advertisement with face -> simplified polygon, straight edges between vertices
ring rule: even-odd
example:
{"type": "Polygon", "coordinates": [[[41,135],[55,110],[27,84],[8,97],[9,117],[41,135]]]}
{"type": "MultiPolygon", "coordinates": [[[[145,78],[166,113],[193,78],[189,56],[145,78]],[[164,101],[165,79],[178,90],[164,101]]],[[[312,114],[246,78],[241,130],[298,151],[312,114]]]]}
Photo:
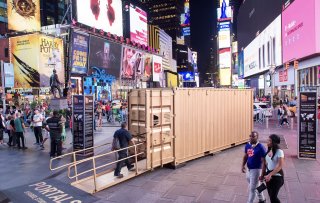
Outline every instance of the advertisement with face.
{"type": "Polygon", "coordinates": [[[123,36],[123,27],[122,4],[122,0],[76,0],[77,6],[76,4],[77,10],[77,22],[81,23],[97,29],[101,29],[112,34],[115,34],[119,36],[123,36]]]}
{"type": "Polygon", "coordinates": [[[320,41],[320,27],[319,23],[320,22],[316,23],[317,19],[316,15],[320,16],[319,12],[320,8],[320,3],[314,0],[310,0],[307,4],[305,0],[295,0],[289,7],[284,10],[282,17],[282,34],[283,56],[283,62],[287,62],[296,59],[302,58],[320,52],[320,45],[316,46],[320,41]],[[300,15],[301,11],[305,14],[300,15]]]}
{"type": "Polygon", "coordinates": [[[138,7],[133,6],[135,5],[130,4],[130,35],[131,41],[133,41],[142,45],[148,46],[148,32],[147,17],[147,13],[140,8],[138,7]]]}
{"type": "Polygon", "coordinates": [[[138,51],[137,50],[130,47],[123,47],[123,52],[122,56],[123,56],[122,60],[121,77],[122,80],[135,80],[135,73],[139,74],[140,75],[142,71],[142,67],[141,67],[143,63],[142,62],[142,52],[138,51]]]}
{"type": "Polygon", "coordinates": [[[91,36],[90,39],[89,67],[89,75],[92,74],[92,67],[97,67],[102,69],[105,70],[106,74],[108,74],[116,77],[117,79],[120,76],[121,54],[122,49],[120,44],[113,43],[101,38],[93,36],[91,36]]]}
{"type": "Polygon", "coordinates": [[[160,74],[162,74],[162,57],[154,55],[153,58],[153,81],[155,82],[159,82],[160,80],[160,74]]]}
{"type": "Polygon", "coordinates": [[[40,87],[40,83],[39,62],[39,46],[38,48],[39,41],[39,37],[36,33],[31,35],[27,35],[16,37],[11,37],[9,40],[10,48],[9,53],[10,51],[10,63],[12,63],[14,68],[15,81],[14,88],[25,88],[40,87]]]}
{"type": "Polygon", "coordinates": [[[231,68],[231,52],[230,48],[227,48],[219,50],[219,66],[220,70],[222,68],[231,68]]]}
{"type": "Polygon", "coordinates": [[[8,28],[9,30],[22,31],[39,31],[41,26],[40,21],[40,2],[39,0],[25,1],[9,0],[7,1],[8,23],[8,28]]]}
{"type": "Polygon", "coordinates": [[[50,78],[53,73],[54,68],[55,69],[59,79],[60,83],[64,83],[65,79],[64,58],[63,40],[61,39],[40,35],[39,42],[39,53],[40,51],[39,60],[39,68],[41,87],[50,87],[50,78]]]}
{"type": "Polygon", "coordinates": [[[142,80],[145,82],[150,81],[153,69],[153,55],[149,54],[144,54],[144,75],[142,80]]]}
{"type": "Polygon", "coordinates": [[[282,64],[281,31],[281,16],[278,16],[273,22],[254,39],[244,50],[244,78],[267,70],[273,66],[278,66],[282,64]]]}
{"type": "Polygon", "coordinates": [[[87,74],[88,51],[89,45],[89,36],[84,35],[80,34],[74,32],[72,35],[71,54],[72,59],[71,62],[71,73],[78,74],[87,74]]]}

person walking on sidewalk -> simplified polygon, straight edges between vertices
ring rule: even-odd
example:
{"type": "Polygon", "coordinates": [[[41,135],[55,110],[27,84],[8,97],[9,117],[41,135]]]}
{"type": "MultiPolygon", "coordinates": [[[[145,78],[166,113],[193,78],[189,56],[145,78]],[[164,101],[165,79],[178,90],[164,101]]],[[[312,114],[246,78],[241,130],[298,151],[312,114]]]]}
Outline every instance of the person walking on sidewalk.
{"type": "Polygon", "coordinates": [[[18,147],[18,149],[27,149],[27,147],[25,147],[25,142],[24,131],[24,127],[25,129],[24,123],[21,117],[21,115],[22,114],[18,113],[17,112],[16,117],[14,121],[14,129],[17,141],[18,147]],[[22,142],[20,144],[20,140],[22,142]],[[21,148],[21,144],[22,143],[22,146],[21,148]]]}
{"type": "Polygon", "coordinates": [[[6,124],[8,132],[9,138],[9,140],[7,144],[9,147],[13,146],[13,148],[16,144],[16,138],[14,130],[14,121],[15,117],[10,115],[8,116],[8,120],[6,124]]]}
{"type": "Polygon", "coordinates": [[[36,140],[36,143],[33,144],[39,145],[41,146],[42,141],[43,143],[42,129],[43,121],[44,119],[42,115],[39,111],[38,109],[35,109],[34,113],[36,113],[33,116],[33,124],[34,132],[36,140]]]}
{"type": "MultiPolygon", "coordinates": [[[[132,141],[132,137],[128,130],[125,128],[127,128],[127,124],[126,123],[122,123],[121,125],[121,129],[117,130],[114,134],[114,139],[118,139],[120,147],[120,149],[124,149],[118,152],[118,160],[122,160],[121,159],[127,158],[128,154],[128,150],[122,148],[126,148],[129,146],[129,142],[132,141]]],[[[125,163],[128,169],[129,170],[133,170],[134,166],[131,164],[130,163],[128,159],[127,159],[117,162],[116,168],[114,172],[114,176],[116,176],[119,178],[123,178],[123,174],[120,173],[124,163],[125,163]]]]}
{"type": "Polygon", "coordinates": [[[1,145],[4,144],[3,137],[4,139],[4,132],[6,128],[5,120],[1,112],[0,115],[0,143],[1,145]]]}
{"type": "Polygon", "coordinates": [[[283,113],[281,117],[282,121],[281,119],[281,126],[280,124],[281,128],[285,122],[286,124],[289,128],[288,115],[288,111],[286,107],[284,106],[283,105],[282,110],[283,113]]]}
{"type": "Polygon", "coordinates": [[[47,124],[46,129],[50,132],[51,148],[50,153],[50,157],[53,158],[57,155],[57,156],[61,156],[62,154],[62,144],[61,139],[62,127],[60,123],[60,119],[58,113],[58,111],[54,110],[53,113],[53,117],[50,118],[46,120],[47,124]]]}
{"type": "Polygon", "coordinates": [[[269,136],[269,137],[267,145],[268,146],[268,150],[265,156],[265,160],[263,166],[263,172],[260,178],[260,180],[265,180],[266,182],[267,189],[270,199],[271,203],[280,203],[280,201],[277,196],[281,187],[283,186],[284,182],[284,174],[282,169],[284,162],[284,154],[283,150],[281,150],[279,146],[280,142],[280,137],[277,135],[273,134],[269,136]]]}
{"type": "MultiPolygon", "coordinates": [[[[242,173],[246,173],[246,177],[249,184],[249,195],[247,203],[253,203],[255,199],[256,195],[255,191],[259,183],[259,178],[261,174],[262,165],[266,151],[265,147],[260,143],[259,144],[258,137],[259,137],[258,132],[254,131],[250,134],[250,142],[247,143],[245,147],[245,153],[243,158],[242,169],[242,173]],[[246,166],[247,164],[248,171],[246,172],[246,166]]],[[[264,196],[263,193],[258,193],[259,203],[265,203],[266,201],[264,196]]]]}

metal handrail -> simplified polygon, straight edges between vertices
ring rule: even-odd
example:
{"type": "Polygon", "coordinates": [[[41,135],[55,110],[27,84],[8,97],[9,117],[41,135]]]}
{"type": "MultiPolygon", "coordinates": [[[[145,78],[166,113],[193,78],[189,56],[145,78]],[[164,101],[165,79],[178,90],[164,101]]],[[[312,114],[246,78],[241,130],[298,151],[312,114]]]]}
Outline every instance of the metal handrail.
{"type": "Polygon", "coordinates": [[[68,177],[71,179],[76,178],[77,180],[78,176],[83,175],[90,172],[94,171],[94,179],[96,179],[97,173],[96,175],[96,170],[110,165],[121,161],[135,157],[136,169],[136,173],[137,171],[137,156],[140,155],[144,154],[144,152],[137,154],[137,146],[141,145],[144,143],[141,143],[134,145],[124,148],[120,148],[122,149],[112,151],[102,154],[84,159],[82,160],[76,161],[68,166],[68,177]],[[135,149],[135,154],[122,159],[111,162],[100,166],[96,167],[95,160],[104,156],[128,149],[134,147],[135,149]],[[76,172],[74,176],[70,176],[71,168],[73,168],[73,166],[76,170],[77,165],[88,161],[93,161],[93,168],[91,169],[89,169],[80,173],[78,173],[76,172]]]}
{"type": "Polygon", "coordinates": [[[88,148],[80,150],[73,152],[67,153],[57,157],[50,159],[50,163],[49,167],[51,171],[53,171],[67,167],[68,167],[73,164],[77,161],[76,158],[76,154],[79,153],[83,152],[84,151],[94,149],[105,146],[109,145],[112,143],[107,143],[105,144],[104,144],[88,148]],[[52,167],[52,165],[53,161],[59,159],[59,160],[64,157],[69,156],[67,155],[72,155],[73,157],[73,162],[69,163],[56,167],[52,167]]]}

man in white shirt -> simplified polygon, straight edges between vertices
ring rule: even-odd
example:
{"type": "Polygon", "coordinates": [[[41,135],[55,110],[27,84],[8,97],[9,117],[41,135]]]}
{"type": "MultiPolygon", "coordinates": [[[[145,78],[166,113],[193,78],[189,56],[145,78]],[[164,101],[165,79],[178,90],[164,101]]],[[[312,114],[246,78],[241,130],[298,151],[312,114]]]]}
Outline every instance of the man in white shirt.
{"type": "Polygon", "coordinates": [[[35,109],[33,119],[34,132],[36,140],[36,143],[33,143],[37,145],[42,145],[41,143],[43,142],[42,129],[43,122],[44,118],[40,113],[38,109],[35,109]]]}

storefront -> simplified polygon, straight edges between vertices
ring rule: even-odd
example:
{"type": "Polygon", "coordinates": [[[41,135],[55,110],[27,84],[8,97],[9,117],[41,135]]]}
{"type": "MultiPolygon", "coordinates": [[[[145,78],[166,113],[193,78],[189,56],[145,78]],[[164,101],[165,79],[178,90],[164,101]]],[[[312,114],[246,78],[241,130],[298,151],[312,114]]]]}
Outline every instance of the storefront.
{"type": "Polygon", "coordinates": [[[299,68],[297,72],[297,75],[296,80],[298,85],[297,86],[297,90],[302,91],[318,90],[318,95],[320,92],[319,93],[320,79],[320,56],[314,58],[300,62],[299,64],[299,68]]]}
{"type": "Polygon", "coordinates": [[[290,101],[292,99],[296,96],[295,91],[295,71],[293,67],[291,67],[286,70],[285,68],[281,68],[277,69],[274,78],[275,85],[274,88],[274,95],[277,95],[279,98],[280,99],[284,100],[287,95],[290,101]]]}

